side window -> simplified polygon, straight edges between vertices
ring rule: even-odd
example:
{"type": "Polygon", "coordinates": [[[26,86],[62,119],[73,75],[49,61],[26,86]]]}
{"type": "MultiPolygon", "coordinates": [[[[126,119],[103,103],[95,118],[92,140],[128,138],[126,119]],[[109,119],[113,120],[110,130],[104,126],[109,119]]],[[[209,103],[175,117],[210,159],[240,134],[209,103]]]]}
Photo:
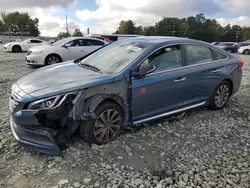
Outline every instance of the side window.
{"type": "Polygon", "coordinates": [[[38,40],[30,40],[31,43],[42,43],[42,41],[38,40]]]}
{"type": "Polygon", "coordinates": [[[215,59],[216,60],[226,59],[227,57],[227,56],[219,52],[215,51],[213,51],[215,59]]]}
{"type": "Polygon", "coordinates": [[[165,47],[161,49],[160,49],[148,57],[143,63],[149,63],[153,64],[156,68],[157,69],[153,72],[158,72],[171,69],[181,67],[182,65],[182,64],[181,45],[176,45],[174,46],[165,47]]]}
{"type": "Polygon", "coordinates": [[[76,47],[80,46],[80,41],[78,40],[75,40],[71,41],[66,44],[65,45],[65,46],[70,47],[76,47]]]}
{"type": "Polygon", "coordinates": [[[87,39],[86,41],[85,39],[85,46],[103,46],[104,44],[104,42],[96,40],[87,39]]]}
{"type": "Polygon", "coordinates": [[[197,45],[185,45],[186,50],[187,54],[188,61],[188,65],[197,64],[205,62],[213,61],[213,56],[212,51],[208,48],[203,46],[197,45]]]}

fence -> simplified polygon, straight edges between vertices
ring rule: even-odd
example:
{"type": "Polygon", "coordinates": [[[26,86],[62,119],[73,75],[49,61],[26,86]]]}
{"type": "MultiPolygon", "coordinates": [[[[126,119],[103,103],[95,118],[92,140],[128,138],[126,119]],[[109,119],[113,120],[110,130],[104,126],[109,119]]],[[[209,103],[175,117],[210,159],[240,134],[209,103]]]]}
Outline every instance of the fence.
{"type": "Polygon", "coordinates": [[[4,35],[0,35],[0,40],[4,42],[2,43],[14,42],[18,40],[25,40],[31,38],[39,38],[44,40],[47,41],[51,38],[47,37],[37,37],[23,36],[13,36],[9,35],[11,36],[4,35]]]}

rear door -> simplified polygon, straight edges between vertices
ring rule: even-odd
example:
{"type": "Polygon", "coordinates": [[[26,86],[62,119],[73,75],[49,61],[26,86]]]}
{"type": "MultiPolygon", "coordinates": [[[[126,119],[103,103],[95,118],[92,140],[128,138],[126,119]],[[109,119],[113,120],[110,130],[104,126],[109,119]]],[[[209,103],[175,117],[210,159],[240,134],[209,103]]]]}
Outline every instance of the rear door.
{"type": "Polygon", "coordinates": [[[225,59],[227,59],[227,56],[217,51],[213,51],[213,50],[206,46],[195,44],[185,44],[184,47],[186,54],[187,63],[186,72],[187,72],[186,76],[186,84],[188,85],[191,92],[186,92],[186,99],[191,103],[200,103],[208,100],[208,98],[211,94],[217,85],[220,81],[222,77],[221,73],[222,73],[221,69],[223,69],[225,65],[225,59]]]}
{"type": "Polygon", "coordinates": [[[81,56],[79,57],[82,57],[96,50],[106,44],[102,41],[93,39],[84,39],[84,44],[81,48],[81,56]]]}

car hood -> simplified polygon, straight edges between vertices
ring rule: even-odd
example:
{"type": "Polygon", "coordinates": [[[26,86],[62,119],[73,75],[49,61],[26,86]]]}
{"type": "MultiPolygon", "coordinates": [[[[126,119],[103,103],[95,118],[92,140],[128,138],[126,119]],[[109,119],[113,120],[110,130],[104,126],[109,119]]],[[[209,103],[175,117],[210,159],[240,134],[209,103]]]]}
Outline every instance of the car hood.
{"type": "Polygon", "coordinates": [[[11,42],[7,43],[3,46],[7,46],[12,45],[10,46],[16,45],[20,45],[22,43],[18,42],[11,42]]]}
{"type": "Polygon", "coordinates": [[[17,84],[19,88],[29,95],[37,99],[39,99],[69,92],[91,87],[103,84],[112,82],[115,75],[109,74],[104,74],[93,71],[74,63],[73,61],[69,61],[57,65],[53,65],[42,68],[27,75],[18,80],[16,84],[17,84]]]}
{"type": "Polygon", "coordinates": [[[47,44],[48,45],[42,45],[30,48],[29,50],[34,52],[35,51],[42,51],[50,49],[54,49],[55,47],[56,46],[52,46],[47,44]]]}

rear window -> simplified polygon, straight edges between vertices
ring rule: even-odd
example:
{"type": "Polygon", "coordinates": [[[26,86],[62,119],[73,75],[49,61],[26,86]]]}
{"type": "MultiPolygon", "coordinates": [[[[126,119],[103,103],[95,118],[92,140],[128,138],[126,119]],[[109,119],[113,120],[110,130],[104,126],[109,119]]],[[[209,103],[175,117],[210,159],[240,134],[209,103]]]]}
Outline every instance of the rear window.
{"type": "Polygon", "coordinates": [[[197,45],[185,45],[186,50],[187,54],[188,62],[189,65],[202,63],[206,62],[213,61],[213,56],[212,51],[208,48],[203,46],[197,45]]]}
{"type": "Polygon", "coordinates": [[[86,41],[85,39],[85,46],[100,46],[104,45],[104,42],[96,40],[87,39],[86,41]]]}
{"type": "Polygon", "coordinates": [[[227,57],[227,56],[217,51],[213,51],[215,59],[216,60],[226,59],[227,57]]]}

